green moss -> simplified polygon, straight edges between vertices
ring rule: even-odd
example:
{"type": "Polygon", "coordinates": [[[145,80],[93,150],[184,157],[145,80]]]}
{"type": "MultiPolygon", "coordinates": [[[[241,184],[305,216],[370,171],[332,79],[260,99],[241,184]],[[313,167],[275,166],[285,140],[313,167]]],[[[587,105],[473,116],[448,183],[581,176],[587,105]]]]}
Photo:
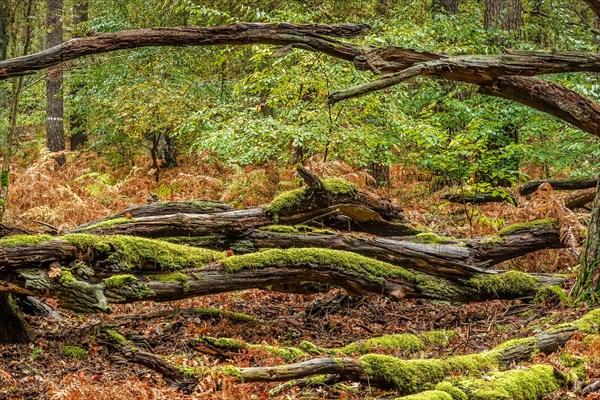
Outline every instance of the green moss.
{"type": "Polygon", "coordinates": [[[52,240],[54,237],[50,235],[13,235],[9,236],[0,238],[0,246],[7,248],[21,246],[28,246],[35,245],[52,240]]]}
{"type": "Polygon", "coordinates": [[[571,302],[560,286],[552,285],[552,286],[540,288],[534,299],[535,302],[544,304],[561,305],[565,306],[571,304],[571,302]]]}
{"type": "Polygon", "coordinates": [[[58,278],[58,282],[62,285],[66,285],[73,282],[77,281],[77,280],[69,269],[61,268],[60,274],[58,278]]]}
{"type": "Polygon", "coordinates": [[[110,329],[106,331],[106,332],[110,340],[112,340],[116,345],[120,347],[124,347],[129,345],[132,343],[124,337],[124,336],[117,332],[111,329],[110,329]]]}
{"type": "Polygon", "coordinates": [[[308,341],[302,341],[297,347],[308,354],[317,355],[326,353],[326,350],[317,346],[314,344],[308,341]]]}
{"type": "Polygon", "coordinates": [[[220,237],[216,235],[209,235],[205,236],[181,236],[161,238],[160,240],[163,241],[176,244],[191,245],[195,245],[200,246],[205,245],[212,244],[218,241],[220,237]]]}
{"type": "Polygon", "coordinates": [[[210,337],[202,337],[197,339],[198,341],[214,346],[218,348],[237,352],[243,350],[247,348],[247,344],[244,342],[239,340],[228,338],[220,338],[210,337]]]}
{"type": "Polygon", "coordinates": [[[287,362],[292,362],[301,357],[308,354],[298,348],[292,347],[284,347],[264,345],[253,344],[248,347],[252,348],[266,351],[278,357],[287,362]]]}
{"type": "Polygon", "coordinates": [[[233,321],[242,322],[249,322],[256,323],[260,322],[260,320],[252,316],[243,313],[227,311],[216,308],[208,307],[202,307],[195,309],[198,314],[205,317],[210,318],[225,318],[229,319],[233,321]]]}
{"type": "Polygon", "coordinates": [[[62,354],[68,357],[74,358],[77,359],[81,359],[87,355],[87,351],[79,346],[75,346],[65,345],[66,346],[62,346],[61,350],[62,354]]]}
{"type": "Polygon", "coordinates": [[[535,292],[539,286],[539,280],[534,277],[518,271],[506,271],[508,272],[498,274],[482,275],[470,279],[469,283],[473,285],[479,292],[490,294],[496,294],[501,293],[519,295],[535,292]]]}
{"type": "Polygon", "coordinates": [[[334,195],[356,195],[358,192],[358,187],[354,184],[346,180],[339,178],[329,178],[327,179],[322,179],[321,181],[326,191],[334,195]]]}
{"type": "Polygon", "coordinates": [[[432,232],[428,232],[424,233],[421,233],[413,237],[411,241],[415,243],[423,244],[438,245],[446,245],[465,246],[465,243],[463,243],[454,238],[450,237],[446,237],[438,235],[432,232]]]}
{"type": "Polygon", "coordinates": [[[283,211],[296,208],[301,205],[308,191],[309,190],[305,187],[293,190],[284,192],[275,197],[267,209],[267,212],[273,216],[276,222],[278,221],[278,217],[283,211]]]}
{"type": "Polygon", "coordinates": [[[107,229],[117,225],[129,223],[137,221],[137,218],[114,218],[116,219],[111,219],[94,224],[80,229],[82,231],[93,231],[107,229]]]}
{"type": "MultiPolygon", "coordinates": [[[[287,210],[292,210],[301,205],[309,191],[307,187],[306,187],[284,192],[273,199],[267,210],[275,219],[277,221],[279,215],[287,210]]],[[[358,192],[358,187],[355,185],[345,180],[338,178],[333,178],[329,179],[322,179],[321,181],[326,191],[334,195],[348,195],[355,196],[358,192]]]]}
{"type": "Polygon", "coordinates": [[[219,373],[230,376],[237,377],[241,383],[242,381],[243,383],[243,378],[241,374],[240,369],[234,366],[226,366],[224,367],[220,367],[218,370],[219,373]]]}
{"type": "Polygon", "coordinates": [[[595,334],[600,333],[600,307],[589,312],[573,323],[575,327],[585,333],[591,334],[595,334]]]}
{"type": "Polygon", "coordinates": [[[453,397],[449,394],[443,391],[433,390],[429,390],[417,394],[405,396],[395,400],[453,400],[453,397]]]}
{"type": "Polygon", "coordinates": [[[537,220],[529,222],[519,223],[513,224],[505,227],[498,232],[498,235],[502,236],[509,235],[521,230],[526,230],[547,229],[557,224],[557,220],[552,218],[547,219],[537,220]]]}
{"type": "Polygon", "coordinates": [[[469,394],[469,399],[478,400],[531,400],[542,399],[548,394],[560,388],[564,383],[564,378],[555,371],[553,367],[545,365],[535,365],[528,369],[513,370],[502,372],[493,372],[489,374],[483,379],[458,379],[453,385],[469,394]]]}
{"type": "Polygon", "coordinates": [[[227,272],[238,272],[244,269],[275,267],[282,268],[303,265],[317,269],[333,269],[349,274],[363,277],[373,282],[382,283],[385,278],[395,277],[402,278],[415,282],[417,281],[417,275],[400,267],[349,252],[336,250],[307,248],[285,250],[273,249],[256,253],[226,258],[220,261],[227,272]]]}
{"type": "Polygon", "coordinates": [[[263,227],[259,228],[259,230],[263,231],[280,233],[295,234],[311,233],[322,234],[331,234],[332,230],[316,228],[305,225],[270,225],[263,227]]]}
{"type": "Polygon", "coordinates": [[[117,275],[113,275],[103,280],[107,288],[118,288],[138,281],[138,278],[133,275],[129,274],[121,274],[117,275]]]}
{"type": "Polygon", "coordinates": [[[392,356],[372,354],[366,355],[360,358],[361,364],[370,379],[382,382],[404,394],[410,394],[425,390],[432,389],[434,385],[451,375],[454,370],[463,373],[478,373],[483,370],[497,368],[502,358],[502,351],[493,350],[477,354],[456,356],[445,359],[403,360],[392,356]]]}
{"type": "Polygon", "coordinates": [[[119,270],[127,270],[137,268],[168,270],[178,270],[188,268],[201,268],[211,261],[225,257],[223,253],[211,250],[174,244],[158,240],[130,236],[118,235],[105,236],[84,234],[70,234],[62,237],[63,240],[76,246],[80,249],[86,251],[92,250],[97,259],[105,258],[119,270]]]}
{"type": "Polygon", "coordinates": [[[495,349],[501,351],[510,349],[519,346],[530,345],[534,346],[539,343],[539,339],[536,337],[529,337],[527,338],[521,338],[509,340],[498,345],[495,349]]]}
{"type": "Polygon", "coordinates": [[[349,355],[357,353],[364,354],[371,352],[377,347],[381,347],[391,349],[400,349],[405,351],[414,352],[424,350],[426,346],[422,339],[415,335],[409,334],[397,334],[393,335],[387,335],[370,339],[363,341],[354,342],[344,347],[333,350],[349,355]]]}
{"type": "Polygon", "coordinates": [[[189,277],[185,274],[181,272],[177,271],[176,271],[168,273],[157,275],[154,277],[158,280],[162,282],[175,283],[179,282],[183,283],[187,283],[189,281],[189,277]]]}
{"type": "Polygon", "coordinates": [[[451,396],[452,400],[468,400],[468,396],[461,390],[458,388],[454,387],[451,383],[447,382],[441,382],[436,386],[436,390],[445,392],[449,394],[451,396]]]}

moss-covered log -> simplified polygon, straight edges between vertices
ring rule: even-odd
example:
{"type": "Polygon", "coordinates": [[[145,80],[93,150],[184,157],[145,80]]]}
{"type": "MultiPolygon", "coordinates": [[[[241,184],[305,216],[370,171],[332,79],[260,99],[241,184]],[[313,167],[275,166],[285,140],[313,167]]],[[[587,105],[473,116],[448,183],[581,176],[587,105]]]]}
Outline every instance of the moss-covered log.
{"type": "Polygon", "coordinates": [[[308,186],[279,194],[269,206],[243,209],[238,210],[212,206],[206,202],[162,203],[126,210],[116,215],[95,222],[87,223],[71,231],[70,233],[81,233],[133,235],[153,238],[178,236],[229,235],[240,235],[249,230],[276,223],[295,224],[316,220],[334,215],[343,215],[349,217],[360,230],[374,234],[390,236],[416,235],[419,231],[406,222],[400,207],[395,206],[388,200],[361,190],[353,184],[341,179],[320,179],[304,168],[299,168],[299,172],[304,178],[308,186]]]}
{"type": "MultiPolygon", "coordinates": [[[[357,359],[347,357],[341,358],[318,358],[299,363],[270,367],[230,368],[224,371],[246,382],[255,381],[280,381],[324,374],[339,374],[347,379],[367,382],[371,385],[395,390],[406,395],[420,392],[429,389],[434,389],[439,382],[447,381],[462,390],[466,389],[466,383],[491,370],[496,371],[518,362],[529,360],[532,355],[539,353],[549,354],[560,348],[577,332],[592,334],[598,333],[600,326],[600,310],[596,309],[574,322],[556,326],[536,336],[520,339],[511,340],[483,353],[455,356],[444,359],[416,359],[406,360],[386,355],[368,354],[357,359]],[[452,380],[457,375],[469,375],[469,380],[452,380]]],[[[566,383],[562,374],[554,374],[553,384],[546,389],[552,391],[566,383]]],[[[525,380],[519,383],[518,393],[527,393],[532,383],[525,380]]],[[[512,398],[510,397],[467,397],[472,398],[512,398]]],[[[514,397],[526,399],[542,397],[514,397]]],[[[491,372],[495,376],[500,372],[491,372]]],[[[485,389],[477,385],[477,389],[485,389]]],[[[447,387],[447,382],[441,387],[447,387]]]]}
{"type": "Polygon", "coordinates": [[[537,276],[511,271],[499,274],[479,274],[463,280],[453,281],[343,251],[311,248],[281,250],[273,249],[257,253],[228,257],[222,252],[173,244],[151,239],[126,236],[101,236],[85,234],[72,234],[57,238],[46,236],[19,236],[0,239],[0,291],[32,295],[53,296],[59,298],[65,306],[82,312],[109,311],[108,303],[124,303],[147,299],[166,301],[230,291],[254,288],[268,288],[287,291],[297,291],[304,282],[324,283],[344,288],[351,294],[378,294],[396,299],[409,298],[429,298],[456,301],[477,301],[492,298],[508,299],[534,296],[541,287],[562,282],[560,278],[537,276]]]}
{"type": "Polygon", "coordinates": [[[563,346],[575,333],[598,334],[600,327],[600,309],[595,309],[576,321],[555,326],[540,334],[526,338],[509,340],[490,350],[474,354],[454,356],[441,359],[405,359],[379,354],[366,354],[359,358],[344,357],[340,358],[330,357],[314,358],[302,362],[268,367],[252,367],[240,368],[233,366],[218,367],[212,370],[205,367],[185,369],[169,362],[159,356],[151,355],[152,363],[147,362],[148,356],[145,352],[143,357],[136,357],[134,345],[121,337],[120,343],[131,361],[150,366],[158,364],[172,373],[168,378],[176,381],[202,378],[209,371],[236,377],[243,382],[266,382],[284,381],[319,375],[335,374],[342,380],[363,382],[373,386],[395,390],[401,395],[415,395],[407,399],[448,398],[430,391],[453,393],[460,399],[538,399],[566,384],[577,376],[567,377],[548,366],[538,365],[516,371],[501,371],[519,362],[528,360],[537,353],[550,354],[563,346]],[[486,385],[485,380],[497,382],[499,385],[486,385]],[[178,371],[179,376],[173,376],[173,371],[178,371]],[[443,397],[429,397],[433,395],[443,397]]]}
{"type": "MultiPolygon", "coordinates": [[[[318,247],[349,251],[379,260],[450,279],[469,277],[475,274],[490,272],[486,269],[501,262],[538,250],[564,247],[560,240],[557,221],[552,219],[546,219],[510,225],[501,230],[499,234],[469,240],[440,236],[430,232],[422,233],[411,237],[397,238],[377,238],[335,233],[335,232],[303,226],[268,226],[252,232],[234,240],[222,237],[212,242],[197,241],[199,245],[218,245],[245,251],[253,251],[268,248],[318,247]]],[[[183,238],[188,243],[194,243],[194,238],[183,238]]]]}

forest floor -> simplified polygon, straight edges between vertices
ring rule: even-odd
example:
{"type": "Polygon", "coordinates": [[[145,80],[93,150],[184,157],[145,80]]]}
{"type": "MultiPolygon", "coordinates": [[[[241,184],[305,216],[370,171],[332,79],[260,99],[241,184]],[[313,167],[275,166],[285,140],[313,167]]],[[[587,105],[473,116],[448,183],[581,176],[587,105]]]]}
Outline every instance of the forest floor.
{"type": "MultiPolygon", "coordinates": [[[[558,323],[574,320],[587,310],[558,304],[527,303],[517,300],[454,305],[449,303],[416,300],[397,302],[377,297],[347,298],[338,290],[316,295],[298,295],[253,290],[202,297],[169,303],[142,302],[114,307],[110,315],[80,315],[60,309],[61,319],[27,317],[37,337],[30,345],[0,345],[0,399],[257,399],[269,397],[267,392],[278,385],[271,383],[238,383],[236,379],[209,375],[201,379],[189,395],[167,385],[160,375],[144,367],[129,363],[99,335],[98,326],[112,324],[138,348],[168,357],[175,363],[185,366],[266,366],[287,363],[276,356],[253,350],[244,351],[229,358],[200,351],[193,343],[193,339],[202,336],[227,337],[259,344],[295,346],[305,339],[321,347],[341,347],[353,341],[395,333],[417,333],[440,329],[453,329],[458,334],[448,345],[411,354],[387,348],[386,353],[409,358],[426,358],[481,352],[509,339],[532,335],[558,323]],[[159,318],[127,319],[122,316],[188,307],[212,307],[245,313],[258,318],[260,322],[238,322],[225,318],[173,315],[159,318]],[[81,346],[85,354],[71,354],[64,346],[81,346]]],[[[218,168],[189,160],[179,168],[165,172],[158,182],[144,169],[126,169],[112,173],[109,166],[95,165],[91,171],[87,160],[74,161],[57,171],[46,157],[41,157],[16,167],[9,200],[9,221],[38,230],[44,229],[34,219],[64,229],[105,216],[134,204],[143,204],[151,192],[166,200],[219,199],[243,206],[267,203],[278,191],[299,186],[292,169],[269,167],[249,169],[218,168]]],[[[430,183],[415,172],[394,169],[392,187],[377,190],[405,208],[409,219],[438,231],[460,236],[476,236],[494,232],[504,224],[535,218],[536,210],[504,204],[491,204],[474,209],[445,203],[429,189],[430,183]]],[[[331,399],[396,398],[397,394],[357,384],[306,388],[295,388],[278,395],[280,399],[315,398],[331,399]]],[[[564,352],[583,358],[588,382],[600,380],[600,337],[585,341],[582,335],[575,335],[562,350],[549,356],[537,355],[533,362],[543,361],[564,369],[557,361],[564,352]]],[[[498,266],[532,272],[572,273],[575,260],[566,250],[538,252],[498,266]]],[[[322,176],[341,176],[365,187],[365,175],[341,163],[313,164],[312,169],[322,176]]],[[[565,389],[551,395],[547,399],[600,399],[599,393],[582,396],[565,389]]]]}

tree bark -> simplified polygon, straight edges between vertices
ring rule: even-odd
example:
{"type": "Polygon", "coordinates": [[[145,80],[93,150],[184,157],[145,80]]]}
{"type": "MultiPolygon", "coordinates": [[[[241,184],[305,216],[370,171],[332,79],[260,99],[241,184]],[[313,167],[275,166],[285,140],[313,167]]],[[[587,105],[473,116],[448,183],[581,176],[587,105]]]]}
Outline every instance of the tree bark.
{"type": "Polygon", "coordinates": [[[522,26],[522,9],[521,0],[485,0],[484,17],[484,25],[485,29],[500,29],[508,31],[517,31],[522,26]]]}
{"type": "MultiPolygon", "coordinates": [[[[48,71],[46,82],[46,144],[50,152],[61,152],[65,150],[65,145],[63,115],[63,101],[62,94],[63,74],[59,67],[48,71]]],[[[46,47],[52,48],[61,44],[63,40],[62,13],[62,8],[63,4],[62,0],[46,0],[46,23],[49,29],[46,47]]],[[[64,154],[61,154],[55,157],[56,161],[59,165],[63,165],[66,161],[64,154]]]]}
{"type": "MultiPolygon", "coordinates": [[[[69,115],[71,136],[70,137],[70,150],[77,150],[83,147],[88,139],[85,130],[85,117],[81,112],[71,111],[69,115]]],[[[73,21],[76,31],[81,34],[83,30],[83,26],[88,20],[88,16],[89,4],[88,0],[75,0],[73,3],[73,21]]],[[[78,89],[74,87],[72,95],[76,94],[78,89]]]]}
{"type": "Polygon", "coordinates": [[[8,49],[8,9],[7,11],[8,6],[5,0],[0,3],[0,61],[6,60],[8,49]]]}
{"type": "Polygon", "coordinates": [[[576,284],[574,291],[579,301],[584,301],[596,303],[600,300],[600,268],[599,264],[600,260],[600,178],[599,183],[596,189],[596,195],[593,208],[583,255],[580,264],[576,284]]]}
{"type": "Polygon", "coordinates": [[[459,0],[432,0],[431,8],[434,13],[438,13],[442,12],[448,14],[457,14],[459,6],[459,0]]]}

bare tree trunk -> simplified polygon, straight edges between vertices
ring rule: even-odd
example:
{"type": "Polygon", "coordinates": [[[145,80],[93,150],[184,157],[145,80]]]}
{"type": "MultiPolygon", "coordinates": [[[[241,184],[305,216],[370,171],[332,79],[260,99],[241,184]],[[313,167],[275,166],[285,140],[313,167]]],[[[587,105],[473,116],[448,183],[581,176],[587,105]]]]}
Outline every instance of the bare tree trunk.
{"type": "MultiPolygon", "coordinates": [[[[47,148],[52,152],[60,152],[65,150],[65,144],[63,118],[63,101],[62,94],[63,74],[59,67],[48,71],[46,86],[46,99],[47,103],[46,108],[46,132],[47,148]]],[[[62,0],[46,0],[46,19],[47,25],[50,30],[47,36],[47,49],[61,44],[63,40],[62,13],[62,8],[63,4],[62,0]]],[[[64,154],[55,158],[59,165],[63,165],[66,161],[64,154]]]]}
{"type": "Polygon", "coordinates": [[[434,13],[438,13],[442,12],[448,14],[458,14],[459,0],[432,0],[431,8],[434,13]]]}
{"type": "Polygon", "coordinates": [[[7,4],[4,0],[0,2],[0,61],[6,59],[7,55],[8,45],[8,32],[7,34],[8,16],[7,4]]]}
{"type": "Polygon", "coordinates": [[[484,21],[484,27],[487,29],[494,28],[509,31],[516,31],[522,26],[522,7],[521,0],[485,0],[484,21]]]}
{"type": "MultiPolygon", "coordinates": [[[[73,132],[70,138],[70,150],[76,150],[84,146],[87,140],[87,136],[83,126],[85,121],[85,117],[78,112],[72,112],[70,115],[70,127],[72,132],[73,132]]],[[[82,24],[88,21],[88,15],[89,5],[88,0],[75,0],[73,6],[73,22],[76,26],[78,32],[81,34],[82,28],[81,30],[82,24]]],[[[76,87],[71,94],[75,95],[77,91],[76,87]]]]}

